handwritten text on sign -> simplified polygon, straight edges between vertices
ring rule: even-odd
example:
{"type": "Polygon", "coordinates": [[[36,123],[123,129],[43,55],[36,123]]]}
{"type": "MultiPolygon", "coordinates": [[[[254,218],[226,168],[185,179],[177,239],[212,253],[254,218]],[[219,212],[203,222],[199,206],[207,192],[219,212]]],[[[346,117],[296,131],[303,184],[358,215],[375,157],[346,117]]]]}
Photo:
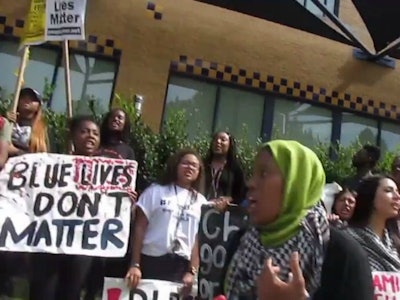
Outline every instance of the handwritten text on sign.
{"type": "Polygon", "coordinates": [[[85,40],[84,26],[84,22],[86,6],[86,0],[46,0],[46,41],[67,39],[76,40],[85,40]]]}
{"type": "MultiPolygon", "coordinates": [[[[127,288],[126,283],[123,279],[111,278],[105,278],[104,283],[103,293],[102,300],[175,300],[184,299],[180,295],[180,291],[182,287],[182,284],[165,281],[155,280],[141,280],[139,284],[136,289],[131,291],[127,288]]],[[[185,300],[197,299],[195,290],[193,290],[192,295],[185,298],[185,300]]]]}
{"type": "Polygon", "coordinates": [[[377,300],[400,300],[400,273],[390,272],[373,272],[373,281],[375,290],[375,294],[374,299],[377,300]]]}
{"type": "Polygon", "coordinates": [[[76,156],[51,154],[29,154],[9,159],[0,175],[0,250],[34,252],[60,253],[110,257],[122,257],[126,252],[130,226],[131,204],[128,192],[135,187],[137,163],[133,161],[94,157],[92,158],[76,156]]]}
{"type": "Polygon", "coordinates": [[[247,227],[247,217],[242,208],[236,207],[229,207],[226,212],[220,213],[211,207],[207,206],[203,206],[202,210],[202,214],[199,231],[200,259],[199,280],[199,293],[200,299],[211,299],[215,296],[223,293],[223,288],[222,284],[228,261],[233,254],[231,250],[232,246],[239,243],[240,234],[237,233],[247,227]]]}

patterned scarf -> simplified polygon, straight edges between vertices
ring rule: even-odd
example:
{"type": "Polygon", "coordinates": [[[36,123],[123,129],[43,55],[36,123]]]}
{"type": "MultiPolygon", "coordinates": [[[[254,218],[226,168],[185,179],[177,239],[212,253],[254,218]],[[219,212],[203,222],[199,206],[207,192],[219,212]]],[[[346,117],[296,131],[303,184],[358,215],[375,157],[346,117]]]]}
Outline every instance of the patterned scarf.
{"type": "Polygon", "coordinates": [[[242,299],[257,299],[256,286],[256,282],[264,266],[266,259],[271,257],[273,265],[281,267],[279,276],[282,280],[287,281],[290,271],[290,260],[291,254],[295,251],[299,251],[300,261],[300,265],[305,279],[307,292],[312,296],[320,285],[321,273],[324,258],[324,254],[329,238],[329,224],[327,220],[326,213],[322,205],[318,204],[309,211],[301,223],[299,232],[282,245],[275,247],[264,247],[260,239],[260,233],[256,228],[252,228],[242,237],[240,245],[231,262],[227,273],[226,282],[226,291],[227,299],[233,300],[242,299]]]}
{"type": "Polygon", "coordinates": [[[380,239],[370,228],[366,227],[351,227],[346,230],[351,236],[359,242],[366,252],[368,256],[370,266],[372,271],[400,272],[400,259],[387,230],[384,231],[383,239],[380,239]]]}

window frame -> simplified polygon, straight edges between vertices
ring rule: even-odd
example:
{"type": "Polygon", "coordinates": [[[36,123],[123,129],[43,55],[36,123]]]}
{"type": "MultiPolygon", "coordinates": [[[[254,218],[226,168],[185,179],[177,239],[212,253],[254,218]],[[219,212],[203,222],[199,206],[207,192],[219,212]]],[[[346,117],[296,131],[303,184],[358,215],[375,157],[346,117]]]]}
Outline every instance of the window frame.
{"type": "Polygon", "coordinates": [[[380,146],[381,142],[381,138],[382,122],[386,122],[398,125],[400,130],[400,121],[378,116],[371,115],[366,112],[355,111],[348,108],[336,106],[300,98],[292,95],[286,95],[257,89],[253,87],[245,86],[229,82],[224,82],[216,79],[201,77],[195,74],[188,74],[172,70],[169,73],[165,93],[161,120],[159,130],[162,132],[165,120],[166,102],[170,80],[173,76],[190,79],[216,85],[217,89],[213,120],[212,129],[214,133],[215,127],[218,116],[218,112],[220,97],[220,87],[228,87],[242,90],[261,95],[264,97],[264,109],[261,127],[260,130],[260,137],[262,141],[269,141],[272,136],[274,109],[277,96],[285,99],[285,100],[308,104],[330,110],[332,117],[332,128],[330,142],[332,146],[330,155],[334,159],[334,148],[340,143],[342,122],[343,120],[343,113],[350,113],[360,117],[362,117],[376,121],[378,131],[375,145],[380,146]]]}
{"type": "MultiPolygon", "coordinates": [[[[111,91],[111,95],[108,101],[109,104],[109,108],[111,108],[113,103],[115,90],[120,68],[121,56],[115,57],[93,52],[85,51],[81,49],[73,48],[69,48],[69,56],[76,54],[81,55],[87,57],[92,57],[92,58],[110,62],[115,63],[115,69],[114,78],[111,91]]],[[[43,43],[45,44],[36,45],[32,47],[45,49],[50,50],[57,52],[56,64],[54,64],[53,76],[48,80],[53,87],[56,83],[59,75],[64,76],[64,74],[59,74],[59,68],[63,66],[63,54],[62,47],[58,45],[47,43],[43,43]]],[[[20,38],[13,36],[0,35],[0,41],[20,43],[20,38]]],[[[46,104],[46,108],[50,109],[53,98],[53,91],[49,96],[48,102],[47,100],[46,104]]],[[[15,54],[18,56],[18,53],[15,54]]]]}

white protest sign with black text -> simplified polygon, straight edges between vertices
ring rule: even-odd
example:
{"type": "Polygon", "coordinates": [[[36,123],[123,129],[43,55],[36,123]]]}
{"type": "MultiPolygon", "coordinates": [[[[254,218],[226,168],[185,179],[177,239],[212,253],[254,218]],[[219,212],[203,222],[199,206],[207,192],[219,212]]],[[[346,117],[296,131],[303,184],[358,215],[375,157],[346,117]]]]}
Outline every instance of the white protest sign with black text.
{"type": "Polygon", "coordinates": [[[46,0],[46,21],[45,40],[48,41],[73,40],[85,40],[85,29],[84,31],[85,20],[86,0],[46,0]]]}
{"type": "Polygon", "coordinates": [[[123,257],[126,253],[130,230],[131,202],[128,192],[135,189],[137,162],[128,160],[40,153],[42,154],[27,154],[9,159],[4,168],[0,173],[0,250],[18,252],[41,252],[83,255],[107,257],[123,257]]]}
{"type": "Polygon", "coordinates": [[[400,300],[400,272],[372,272],[374,287],[375,292],[374,299],[377,300],[400,300]]]}
{"type": "MultiPolygon", "coordinates": [[[[182,284],[167,281],[155,280],[147,280],[145,279],[141,280],[139,284],[135,290],[129,290],[124,279],[112,278],[105,278],[103,291],[102,300],[178,300],[184,298],[179,294],[182,287],[182,284]]],[[[194,287],[191,296],[187,296],[184,300],[196,299],[197,292],[194,287]]]]}

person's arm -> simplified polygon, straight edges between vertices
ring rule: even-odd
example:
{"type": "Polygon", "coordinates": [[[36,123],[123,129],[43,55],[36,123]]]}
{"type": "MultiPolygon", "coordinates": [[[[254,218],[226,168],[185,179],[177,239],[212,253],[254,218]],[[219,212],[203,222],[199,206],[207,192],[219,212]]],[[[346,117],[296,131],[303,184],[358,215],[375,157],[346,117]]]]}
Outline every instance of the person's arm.
{"type": "Polygon", "coordinates": [[[134,224],[133,248],[132,255],[131,267],[133,267],[136,265],[140,267],[140,259],[143,242],[147,227],[148,227],[148,220],[142,209],[138,206],[136,209],[136,216],[134,224]]]}
{"type": "Polygon", "coordinates": [[[143,245],[143,241],[146,233],[150,218],[153,207],[154,198],[153,193],[154,187],[149,187],[140,197],[135,209],[136,214],[133,227],[132,250],[131,264],[126,276],[129,282],[130,288],[135,288],[139,283],[142,275],[141,272],[141,254],[143,245]]]}
{"type": "Polygon", "coordinates": [[[314,296],[312,300],[374,300],[374,292],[372,275],[367,256],[365,252],[359,244],[350,236],[344,231],[331,227],[331,235],[322,269],[321,280],[321,285],[314,296]]]}
{"type": "MultiPolygon", "coordinates": [[[[192,250],[190,262],[190,269],[187,271],[193,272],[191,273],[197,273],[197,271],[199,267],[199,247],[198,236],[196,233],[195,241],[192,250]]],[[[192,274],[194,275],[196,274],[192,274]]]]}

